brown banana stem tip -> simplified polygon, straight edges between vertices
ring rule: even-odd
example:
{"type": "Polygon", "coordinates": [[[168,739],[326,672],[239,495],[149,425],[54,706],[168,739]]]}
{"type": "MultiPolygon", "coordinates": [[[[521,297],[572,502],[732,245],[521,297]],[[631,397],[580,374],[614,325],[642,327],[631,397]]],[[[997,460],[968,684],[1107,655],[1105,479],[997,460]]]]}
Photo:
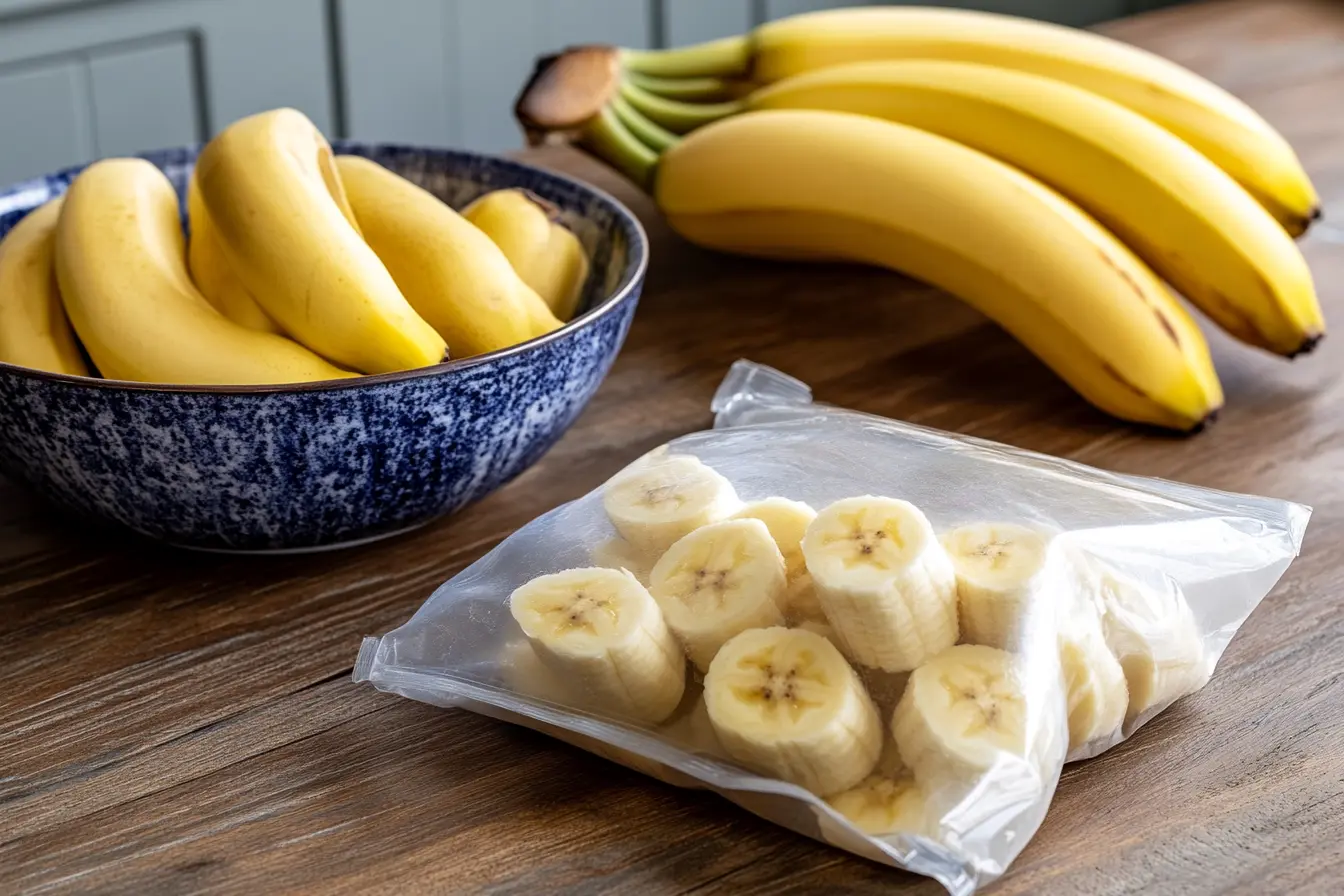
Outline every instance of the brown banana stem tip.
{"type": "Polygon", "coordinates": [[[620,60],[618,48],[606,45],[589,45],[568,48],[563,52],[539,58],[529,79],[515,103],[514,112],[531,145],[537,145],[557,133],[568,139],[576,135],[583,125],[599,113],[618,91],[620,78],[620,60]]]}

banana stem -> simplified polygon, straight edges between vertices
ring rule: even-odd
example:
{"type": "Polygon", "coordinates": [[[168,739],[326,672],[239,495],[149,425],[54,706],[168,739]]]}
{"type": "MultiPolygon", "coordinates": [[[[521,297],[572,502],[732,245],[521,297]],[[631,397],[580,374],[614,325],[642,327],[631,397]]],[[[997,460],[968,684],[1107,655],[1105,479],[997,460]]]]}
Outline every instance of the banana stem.
{"type": "Polygon", "coordinates": [[[750,36],[739,35],[678,48],[658,50],[642,50],[622,49],[621,62],[626,71],[666,78],[681,78],[707,76],[734,77],[745,75],[751,64],[752,50],[750,36]]]}
{"type": "Polygon", "coordinates": [[[662,97],[652,94],[628,81],[622,81],[618,94],[643,115],[674,133],[683,134],[715,121],[746,111],[746,103],[740,100],[716,103],[688,103],[662,97]]]}
{"type": "Polygon", "coordinates": [[[631,132],[608,105],[587,124],[581,139],[582,144],[594,153],[614,166],[643,189],[650,190],[654,174],[659,155],[643,143],[631,132]]]}
{"type": "Polygon", "coordinates": [[[738,82],[716,77],[668,78],[647,75],[634,71],[626,71],[623,76],[632,84],[652,94],[671,99],[690,101],[718,101],[734,95],[738,82]]]}
{"type": "Polygon", "coordinates": [[[660,155],[678,142],[680,138],[643,115],[618,94],[611,99],[610,106],[618,118],[629,130],[636,137],[645,145],[660,155]]]}

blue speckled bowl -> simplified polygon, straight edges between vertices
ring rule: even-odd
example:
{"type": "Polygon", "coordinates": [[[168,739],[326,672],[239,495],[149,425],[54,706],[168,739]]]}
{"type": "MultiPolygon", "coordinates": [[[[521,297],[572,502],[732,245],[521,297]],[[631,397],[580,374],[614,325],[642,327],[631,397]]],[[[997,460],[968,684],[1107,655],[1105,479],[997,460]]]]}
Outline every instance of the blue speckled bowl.
{"type": "MultiPolygon", "coordinates": [[[[0,469],[69,508],[180,546],[227,551],[287,551],[350,545],[414,528],[488,494],[538,460],[570,426],[607,373],[626,336],[642,286],[648,251],[647,238],[634,216],[615,199],[582,183],[511,161],[449,150],[343,143],[335,151],[368,156],[429,189],[458,208],[485,190],[522,186],[558,205],[585,245],[593,262],[583,313],[558,331],[508,350],[419,370],[327,383],[269,387],[173,387],[57,375],[0,363],[0,469]]],[[[0,238],[29,210],[63,192],[80,169],[76,168],[0,190],[0,238]]],[[[168,174],[181,195],[198,150],[194,146],[145,154],[168,174]]]]}

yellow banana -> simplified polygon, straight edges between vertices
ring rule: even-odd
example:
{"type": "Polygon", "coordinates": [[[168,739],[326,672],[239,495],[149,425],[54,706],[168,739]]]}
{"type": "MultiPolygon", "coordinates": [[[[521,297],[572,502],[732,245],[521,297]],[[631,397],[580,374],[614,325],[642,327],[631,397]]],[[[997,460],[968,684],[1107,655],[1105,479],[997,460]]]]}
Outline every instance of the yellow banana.
{"type": "Polygon", "coordinates": [[[190,237],[188,241],[188,267],[194,283],[210,304],[232,321],[248,328],[265,332],[280,333],[280,329],[269,315],[265,312],[234,274],[224,256],[200,193],[195,176],[189,180],[188,195],[188,214],[190,225],[190,237]]]}
{"type": "Polygon", "coordinates": [[[201,195],[228,264],[245,288],[283,329],[300,342],[336,362],[367,373],[380,373],[433,365],[445,357],[444,341],[410,306],[382,262],[350,222],[329,144],[307,118],[293,109],[279,109],[238,120],[214,138],[201,152],[195,169],[201,195]]]}
{"type": "Polygon", "coordinates": [[[589,271],[589,260],[576,235],[559,221],[556,210],[539,198],[521,189],[495,190],[478,198],[461,214],[493,240],[525,283],[537,292],[557,318],[563,322],[572,318],[578,306],[589,271]]]}
{"type": "Polygon", "coordinates": [[[752,112],[698,129],[661,158],[655,196],[673,228],[694,242],[713,248],[771,257],[863,261],[908,273],[957,295],[998,322],[1091,402],[1117,417],[1184,430],[1196,429],[1220,407],[1223,397],[1201,332],[1156,276],[1118,240],[1070,202],[1024,174],[977,151],[917,129],[848,113],[788,110],[752,112]]]}
{"type": "Polygon", "coordinates": [[[108,159],[89,166],[70,186],[56,231],[55,258],[61,293],[72,323],[100,372],[107,378],[190,385],[256,385],[335,379],[352,376],[287,338],[244,328],[222,316],[198,292],[189,276],[177,197],[166,176],[149,162],[138,159],[108,159]]]}
{"type": "Polygon", "coordinates": [[[0,242],[0,361],[45,371],[86,376],[89,372],[77,345],[59,293],[53,260],[55,233],[63,199],[57,198],[28,213],[0,242]]]}
{"type": "Polygon", "coordinates": [[[1295,237],[1319,216],[1319,197],[1290,146],[1264,119],[1236,97],[1193,72],[1147,51],[1097,34],[1016,17],[975,11],[912,7],[875,7],[819,11],[771,21],[748,34],[684,48],[656,51],[624,50],[621,61],[627,70],[657,77],[748,77],[763,84],[837,64],[880,59],[931,58],[995,65],[1054,78],[1105,96],[1157,122],[1192,145],[1239,182],[1295,237]]]}
{"type": "Polygon", "coordinates": [[[1065,194],[1114,232],[1160,275],[1232,335],[1244,341],[1290,357],[1312,348],[1325,330],[1309,267],[1291,238],[1232,178],[1169,131],[1101,96],[1050,78],[984,65],[934,60],[856,62],[790,77],[751,96],[748,106],[758,109],[821,109],[858,113],[910,125],[957,141],[1014,165],[1065,194]]]}
{"type": "Polygon", "coordinates": [[[515,272],[502,251],[485,234],[434,195],[376,163],[360,156],[337,156],[336,165],[366,239],[417,312],[442,335],[454,357],[464,357],[501,349],[530,339],[561,326],[538,295],[515,272]]]}

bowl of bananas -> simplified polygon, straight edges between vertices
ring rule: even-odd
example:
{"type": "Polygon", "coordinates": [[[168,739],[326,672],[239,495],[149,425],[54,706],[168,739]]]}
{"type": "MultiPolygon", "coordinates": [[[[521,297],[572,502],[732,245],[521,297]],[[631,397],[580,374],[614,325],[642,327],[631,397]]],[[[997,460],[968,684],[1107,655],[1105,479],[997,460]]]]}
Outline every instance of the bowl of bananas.
{"type": "Polygon", "coordinates": [[[183,547],[240,552],[302,551],[351,545],[408,530],[461,508],[520,474],[557,441],[597,389],[622,345],[638,301],[647,261],[648,241],[634,214],[608,195],[569,178],[508,160],[455,150],[328,142],[302,113],[282,108],[238,120],[206,144],[93,163],[0,189],[0,470],[68,509],[183,547]]]}

